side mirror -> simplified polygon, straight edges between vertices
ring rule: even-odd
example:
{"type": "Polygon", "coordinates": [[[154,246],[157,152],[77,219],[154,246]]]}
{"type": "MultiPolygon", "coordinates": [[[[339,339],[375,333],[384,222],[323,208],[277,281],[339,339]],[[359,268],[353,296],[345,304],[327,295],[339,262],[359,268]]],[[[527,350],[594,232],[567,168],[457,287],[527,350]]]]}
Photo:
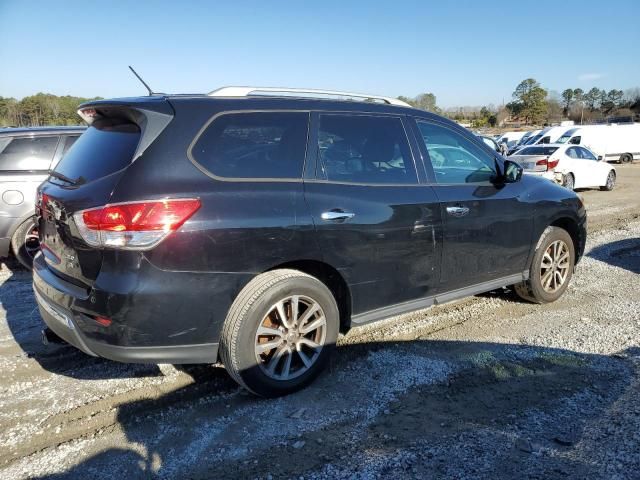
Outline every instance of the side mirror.
{"type": "Polygon", "coordinates": [[[520,181],[522,177],[523,173],[523,168],[517,163],[511,160],[505,159],[504,162],[504,168],[503,181],[506,183],[515,183],[520,181]]]}
{"type": "Polygon", "coordinates": [[[603,156],[598,156],[597,159],[598,161],[602,161],[603,160],[603,156]]]}

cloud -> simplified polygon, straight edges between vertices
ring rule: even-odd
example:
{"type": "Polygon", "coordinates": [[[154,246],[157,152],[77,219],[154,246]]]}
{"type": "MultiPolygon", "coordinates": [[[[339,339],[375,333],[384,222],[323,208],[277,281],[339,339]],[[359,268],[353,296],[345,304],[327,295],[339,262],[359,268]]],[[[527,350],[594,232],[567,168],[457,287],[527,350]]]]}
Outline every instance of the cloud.
{"type": "Polygon", "coordinates": [[[579,81],[591,81],[600,79],[606,76],[604,75],[606,74],[596,73],[585,73],[579,75],[578,78],[579,81]]]}

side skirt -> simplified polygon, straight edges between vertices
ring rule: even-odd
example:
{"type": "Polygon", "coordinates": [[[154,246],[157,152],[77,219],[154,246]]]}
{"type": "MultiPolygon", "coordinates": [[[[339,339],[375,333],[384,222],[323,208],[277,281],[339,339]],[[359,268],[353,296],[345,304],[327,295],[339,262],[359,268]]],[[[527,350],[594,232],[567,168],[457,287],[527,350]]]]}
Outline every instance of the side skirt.
{"type": "Polygon", "coordinates": [[[359,314],[352,316],[351,322],[352,326],[358,326],[381,320],[395,316],[427,308],[432,306],[450,302],[506,286],[522,282],[529,278],[529,272],[528,270],[521,273],[504,277],[436,295],[389,306],[359,314]]]}

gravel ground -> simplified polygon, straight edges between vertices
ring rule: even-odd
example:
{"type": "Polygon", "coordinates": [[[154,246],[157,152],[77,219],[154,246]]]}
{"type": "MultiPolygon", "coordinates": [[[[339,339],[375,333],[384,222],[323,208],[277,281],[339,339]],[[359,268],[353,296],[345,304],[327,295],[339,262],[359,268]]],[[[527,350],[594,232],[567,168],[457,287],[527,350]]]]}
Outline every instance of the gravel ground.
{"type": "Polygon", "coordinates": [[[640,194],[640,165],[618,167],[619,186],[614,192],[582,191],[589,212],[590,230],[587,251],[566,294],[557,303],[541,306],[524,303],[506,289],[355,329],[340,339],[338,351],[328,372],[309,388],[287,398],[259,400],[240,390],[219,366],[124,365],[89,357],[68,346],[40,344],[40,322],[31,291],[29,274],[11,263],[0,270],[0,446],[0,478],[350,478],[567,478],[640,479],[640,194]]]}

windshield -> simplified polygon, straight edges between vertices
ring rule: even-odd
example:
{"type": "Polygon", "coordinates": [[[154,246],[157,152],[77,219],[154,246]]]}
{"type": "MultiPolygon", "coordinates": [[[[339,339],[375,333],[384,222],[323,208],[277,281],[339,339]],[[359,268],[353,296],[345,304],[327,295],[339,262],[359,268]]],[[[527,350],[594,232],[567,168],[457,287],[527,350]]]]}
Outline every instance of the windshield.
{"type": "Polygon", "coordinates": [[[525,145],[530,145],[536,143],[542,136],[542,134],[538,134],[528,139],[525,145]]]}
{"type": "Polygon", "coordinates": [[[536,146],[531,147],[526,147],[519,151],[517,155],[550,155],[554,153],[559,147],[536,146]]]}
{"type": "Polygon", "coordinates": [[[568,135],[566,134],[562,136],[555,142],[558,143],[563,144],[568,142],[568,141],[571,137],[571,135],[568,135]]]}

